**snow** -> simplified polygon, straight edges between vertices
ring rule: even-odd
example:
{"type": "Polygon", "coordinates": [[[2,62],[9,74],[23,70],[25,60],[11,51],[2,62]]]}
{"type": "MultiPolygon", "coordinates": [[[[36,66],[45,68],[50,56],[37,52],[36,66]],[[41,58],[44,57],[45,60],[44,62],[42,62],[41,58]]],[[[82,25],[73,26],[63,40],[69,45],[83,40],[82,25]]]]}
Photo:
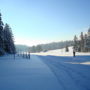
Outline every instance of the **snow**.
{"type": "Polygon", "coordinates": [[[72,50],[73,52],[72,47],[69,47],[69,52],[65,52],[65,48],[62,49],[50,50],[46,52],[34,53],[31,54],[40,55],[47,55],[60,56],[72,56],[72,50]]]}
{"type": "Polygon", "coordinates": [[[90,63],[90,56],[78,56],[74,58],[73,57],[69,57],[53,56],[40,56],[38,57],[42,58],[43,62],[47,64],[50,68],[54,74],[57,78],[59,82],[63,89],[61,90],[90,90],[90,65],[84,64],[87,63],[89,61],[90,63]]]}
{"type": "Polygon", "coordinates": [[[56,50],[52,50],[47,52],[42,53],[44,52],[33,54],[31,54],[31,59],[27,59],[20,57],[16,56],[15,60],[14,57],[14,55],[6,55],[2,57],[0,57],[0,90],[90,90],[90,54],[88,53],[77,53],[77,55],[76,57],[72,57],[72,47],[69,47],[70,51],[69,52],[65,52],[65,49],[56,50]]]}
{"type": "Polygon", "coordinates": [[[16,57],[15,61],[13,57],[14,56],[10,56],[0,57],[0,90],[58,90],[62,89],[59,84],[56,77],[54,75],[51,71],[49,67],[45,66],[47,65],[45,64],[36,56],[33,56],[32,54],[30,61],[29,59],[25,59],[17,57],[16,57]]]}
{"type": "MultiPolygon", "coordinates": [[[[41,55],[45,56],[49,55],[56,56],[63,56],[67,57],[65,56],[70,57],[71,56],[72,58],[73,54],[73,47],[69,47],[69,52],[66,52],[65,49],[66,48],[54,50],[50,50],[46,52],[34,53],[31,54],[37,55],[41,55]]],[[[84,53],[86,52],[76,52],[76,56],[89,56],[90,54],[90,52],[86,53],[88,52],[84,53]]],[[[90,62],[86,62],[84,63],[80,63],[83,64],[90,64],[90,62]]]]}

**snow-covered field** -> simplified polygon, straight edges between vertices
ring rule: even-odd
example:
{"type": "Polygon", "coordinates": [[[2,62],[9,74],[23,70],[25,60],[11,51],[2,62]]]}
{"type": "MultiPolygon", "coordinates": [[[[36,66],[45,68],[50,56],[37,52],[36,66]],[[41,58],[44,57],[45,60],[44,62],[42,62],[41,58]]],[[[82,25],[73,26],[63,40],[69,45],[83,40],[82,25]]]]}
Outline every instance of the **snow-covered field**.
{"type": "MultiPolygon", "coordinates": [[[[67,52],[65,51],[65,48],[62,49],[57,49],[57,50],[50,50],[46,52],[40,52],[40,53],[31,53],[35,55],[43,55],[43,56],[52,55],[52,56],[65,56],[65,57],[67,56],[67,57],[70,57],[70,56],[73,57],[73,47],[69,47],[69,52],[67,52]]],[[[87,53],[87,52],[85,53],[85,52],[76,52],[76,56],[89,56],[90,55],[90,52],[87,53]]],[[[88,62],[83,62],[83,63],[81,63],[81,64],[90,64],[89,60],[88,62]]],[[[80,64],[80,63],[79,63],[80,64]]]]}
{"type": "MultiPolygon", "coordinates": [[[[73,56],[73,47],[69,47],[69,52],[66,52],[65,49],[66,48],[54,50],[50,50],[46,52],[34,53],[32,54],[41,55],[47,55],[60,56],[73,56]]],[[[81,52],[80,54],[80,52],[76,52],[76,55],[90,55],[90,51],[89,53],[85,53],[81,52]]]]}
{"type": "Polygon", "coordinates": [[[88,53],[77,53],[77,55],[76,57],[72,57],[72,50],[70,46],[70,50],[68,53],[63,50],[65,49],[49,51],[44,53],[40,52],[42,53],[31,54],[31,59],[28,59],[16,56],[15,60],[13,55],[8,55],[1,57],[0,58],[0,90],[90,90],[90,54],[88,53]]]}

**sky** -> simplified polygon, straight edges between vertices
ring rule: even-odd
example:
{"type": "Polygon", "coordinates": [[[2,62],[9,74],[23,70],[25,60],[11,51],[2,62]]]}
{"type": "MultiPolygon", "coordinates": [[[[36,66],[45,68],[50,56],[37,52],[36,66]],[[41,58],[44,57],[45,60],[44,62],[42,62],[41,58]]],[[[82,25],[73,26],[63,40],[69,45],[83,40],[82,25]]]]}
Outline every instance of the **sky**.
{"type": "Polygon", "coordinates": [[[0,0],[0,10],[2,14],[2,19],[4,23],[8,23],[12,29],[12,31],[14,35],[16,45],[17,44],[22,44],[31,46],[34,45],[45,43],[61,41],[69,40],[73,40],[74,35],[79,35],[81,31],[82,32],[86,32],[90,25],[90,0],[0,0]]]}

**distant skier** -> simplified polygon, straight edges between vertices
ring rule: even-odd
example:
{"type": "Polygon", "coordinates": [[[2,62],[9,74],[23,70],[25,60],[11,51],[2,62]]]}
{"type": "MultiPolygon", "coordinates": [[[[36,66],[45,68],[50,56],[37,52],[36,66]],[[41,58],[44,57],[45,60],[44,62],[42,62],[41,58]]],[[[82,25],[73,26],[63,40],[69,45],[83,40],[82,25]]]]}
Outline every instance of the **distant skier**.
{"type": "Polygon", "coordinates": [[[30,60],[30,50],[28,53],[28,57],[30,60]]]}
{"type": "Polygon", "coordinates": [[[75,49],[73,49],[73,57],[77,56],[76,55],[75,49]]]}

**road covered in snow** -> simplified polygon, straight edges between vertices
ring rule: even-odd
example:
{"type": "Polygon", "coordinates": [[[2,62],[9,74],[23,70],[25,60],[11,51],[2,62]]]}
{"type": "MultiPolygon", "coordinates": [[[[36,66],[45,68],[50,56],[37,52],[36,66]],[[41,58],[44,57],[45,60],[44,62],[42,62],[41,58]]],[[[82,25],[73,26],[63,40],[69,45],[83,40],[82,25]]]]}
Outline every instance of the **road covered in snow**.
{"type": "Polygon", "coordinates": [[[57,79],[59,83],[63,89],[61,90],[90,90],[90,56],[77,56],[74,58],[70,56],[71,57],[59,56],[52,56],[48,55],[50,56],[39,56],[44,63],[46,63],[53,73],[57,78],[57,79]]]}
{"type": "Polygon", "coordinates": [[[71,56],[59,56],[45,55],[47,56],[41,55],[31,55],[31,59],[27,59],[20,57],[16,56],[16,57],[15,61],[12,55],[8,55],[6,56],[0,57],[0,90],[90,90],[90,57],[89,55],[85,56],[77,56],[74,58],[71,56]]]}

